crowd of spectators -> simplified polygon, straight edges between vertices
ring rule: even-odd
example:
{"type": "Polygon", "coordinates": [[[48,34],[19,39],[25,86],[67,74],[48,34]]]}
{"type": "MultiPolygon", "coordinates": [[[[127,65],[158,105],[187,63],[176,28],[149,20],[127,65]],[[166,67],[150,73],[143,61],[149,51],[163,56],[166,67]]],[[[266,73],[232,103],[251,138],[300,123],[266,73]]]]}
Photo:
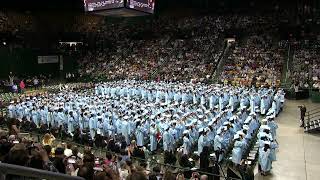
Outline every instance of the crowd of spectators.
{"type": "MultiPolygon", "coordinates": [[[[223,52],[223,41],[227,31],[249,31],[249,33],[253,33],[261,31],[276,31],[278,27],[278,22],[273,20],[273,16],[226,16],[206,16],[175,19],[164,17],[136,23],[124,23],[120,22],[109,25],[103,25],[97,30],[102,39],[107,36],[115,48],[101,48],[95,52],[90,52],[78,61],[80,65],[79,72],[80,76],[103,77],[107,79],[136,79],[147,80],[145,79],[172,81],[191,80],[204,81],[212,78],[213,73],[217,67],[219,59],[223,52]]],[[[282,63],[282,53],[279,47],[273,46],[274,40],[272,36],[251,36],[245,47],[237,47],[234,53],[234,57],[229,60],[240,59],[236,57],[245,54],[245,58],[252,56],[259,56],[263,54],[261,58],[255,57],[261,63],[253,65],[260,69],[261,73],[260,82],[270,84],[279,84],[278,80],[281,69],[278,65],[282,63]],[[272,72],[271,77],[266,78],[265,75],[270,73],[268,71],[272,72]],[[275,67],[275,71],[266,69],[275,67]],[[277,52],[274,56],[272,52],[277,52]],[[270,60],[263,62],[266,59],[270,60]]],[[[243,67],[238,71],[244,71],[243,67]]],[[[248,74],[246,71],[241,74],[248,74]]]]}
{"type": "MultiPolygon", "coordinates": [[[[87,180],[91,180],[110,179],[114,180],[133,179],[145,180],[149,179],[184,180],[186,173],[183,169],[179,170],[169,166],[165,168],[144,160],[146,157],[144,150],[136,145],[134,140],[127,148],[122,148],[114,141],[109,141],[107,145],[109,150],[114,150],[105,152],[105,155],[97,155],[92,147],[86,146],[78,146],[74,144],[57,141],[51,133],[46,133],[40,143],[34,138],[23,137],[17,134],[19,131],[19,122],[13,118],[8,121],[8,132],[0,130],[0,162],[39,169],[53,172],[82,177],[87,180]],[[114,151],[118,152],[116,155],[114,151]]],[[[189,169],[187,173],[190,179],[198,179],[207,180],[210,176],[204,174],[200,175],[196,170],[192,173],[189,169]]],[[[8,174],[6,178],[11,179],[22,178],[8,174]]],[[[177,161],[172,159],[164,160],[168,162],[177,161]]],[[[188,159],[181,158],[181,161],[185,161],[189,163],[188,159]]],[[[165,157],[169,158],[166,154],[165,157]]],[[[183,164],[185,162],[179,162],[183,164]]]]}
{"type": "Polygon", "coordinates": [[[264,34],[266,35],[255,35],[248,37],[247,41],[243,43],[237,43],[234,48],[232,53],[228,56],[224,70],[221,76],[222,81],[226,83],[230,83],[234,85],[254,85],[259,87],[263,85],[275,86],[279,86],[283,63],[284,63],[284,58],[285,50],[278,47],[279,42],[274,42],[274,40],[271,36],[264,34]]]}
{"type": "Polygon", "coordinates": [[[51,75],[45,75],[41,74],[37,76],[16,76],[11,72],[8,77],[9,78],[0,81],[0,88],[2,91],[3,92],[12,92],[16,93],[18,92],[22,92],[27,88],[38,88],[44,85],[49,84],[52,79],[51,75]]]}
{"type": "Polygon", "coordinates": [[[312,42],[311,43],[308,39],[303,41],[296,41],[293,43],[294,50],[292,68],[292,72],[290,72],[290,76],[289,76],[292,81],[292,84],[301,89],[307,89],[310,87],[317,89],[320,89],[320,50],[319,52],[320,47],[319,43],[320,41],[316,40],[312,40],[312,42]]]}
{"type": "MultiPolygon", "coordinates": [[[[224,29],[223,24],[225,24],[221,18],[208,17],[179,19],[181,20],[174,23],[171,21],[166,22],[162,19],[153,22],[148,33],[152,35],[157,34],[158,37],[146,38],[130,39],[130,37],[125,37],[118,32],[116,37],[120,36],[125,38],[116,42],[116,49],[113,53],[104,49],[98,52],[89,52],[87,56],[79,60],[80,68],[78,73],[90,75],[96,77],[102,74],[109,79],[119,79],[123,78],[136,79],[154,79],[159,78],[163,80],[183,80],[197,78],[206,78],[210,77],[217,64],[218,59],[222,52],[223,44],[219,41],[221,33],[224,29]],[[163,33],[163,37],[158,35],[163,33]]],[[[106,30],[102,30],[103,33],[110,34],[106,30]]],[[[135,33],[140,31],[134,28],[135,33]]],[[[126,33],[132,34],[131,31],[126,33]]]]}

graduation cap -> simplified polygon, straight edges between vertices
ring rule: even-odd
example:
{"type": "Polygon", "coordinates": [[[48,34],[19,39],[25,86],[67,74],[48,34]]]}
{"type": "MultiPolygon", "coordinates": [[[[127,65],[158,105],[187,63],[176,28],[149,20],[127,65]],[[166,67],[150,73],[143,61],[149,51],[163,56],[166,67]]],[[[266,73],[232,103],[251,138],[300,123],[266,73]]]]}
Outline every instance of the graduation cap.
{"type": "Polygon", "coordinates": [[[239,134],[237,134],[239,133],[235,134],[233,139],[237,139],[240,138],[239,134]]]}
{"type": "Polygon", "coordinates": [[[269,141],[263,141],[264,144],[270,145],[272,143],[269,141]]]}
{"type": "Polygon", "coordinates": [[[267,125],[262,125],[260,126],[260,130],[263,130],[261,131],[266,130],[270,130],[270,127],[267,125]]]}
{"type": "Polygon", "coordinates": [[[248,125],[244,125],[243,128],[243,129],[248,130],[249,130],[249,126],[248,125]]]}
{"type": "Polygon", "coordinates": [[[222,131],[222,128],[221,127],[217,130],[217,134],[220,135],[222,131]]]}

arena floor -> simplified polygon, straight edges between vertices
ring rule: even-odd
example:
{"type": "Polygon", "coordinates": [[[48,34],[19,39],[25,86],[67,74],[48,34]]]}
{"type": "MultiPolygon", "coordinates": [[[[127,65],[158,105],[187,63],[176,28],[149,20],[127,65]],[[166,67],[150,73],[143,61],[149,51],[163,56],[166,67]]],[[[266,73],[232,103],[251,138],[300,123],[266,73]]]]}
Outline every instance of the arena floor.
{"type": "Polygon", "coordinates": [[[320,104],[315,104],[310,101],[304,100],[286,100],[284,111],[278,116],[277,120],[279,127],[277,134],[277,140],[279,143],[279,148],[277,154],[277,161],[273,163],[273,167],[271,175],[264,177],[256,173],[255,179],[262,180],[319,180],[320,160],[320,134],[312,134],[304,133],[303,129],[299,127],[299,111],[297,106],[300,105],[305,104],[307,109],[312,109],[318,107],[320,108],[320,104]]]}

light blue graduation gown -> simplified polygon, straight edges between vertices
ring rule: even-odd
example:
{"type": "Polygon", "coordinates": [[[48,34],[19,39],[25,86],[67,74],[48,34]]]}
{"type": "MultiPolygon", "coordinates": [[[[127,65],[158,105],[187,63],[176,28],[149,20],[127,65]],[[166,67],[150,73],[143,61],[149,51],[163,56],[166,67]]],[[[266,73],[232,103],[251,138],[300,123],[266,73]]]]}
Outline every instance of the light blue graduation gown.
{"type": "Polygon", "coordinates": [[[137,146],[144,146],[144,130],[142,126],[138,126],[136,130],[136,136],[137,142],[137,146]]]}
{"type": "Polygon", "coordinates": [[[233,150],[232,151],[232,162],[236,164],[240,164],[242,158],[242,154],[243,142],[241,141],[235,141],[233,150]]]}
{"type": "Polygon", "coordinates": [[[8,109],[9,118],[15,118],[15,107],[12,105],[10,105],[9,104],[8,109]]]}
{"type": "Polygon", "coordinates": [[[270,153],[270,149],[269,149],[266,151],[264,151],[264,148],[260,148],[259,151],[259,163],[261,167],[261,170],[265,172],[267,172],[271,170],[271,164],[270,153]]]}
{"type": "Polygon", "coordinates": [[[69,115],[67,117],[68,122],[67,120],[67,124],[68,132],[70,134],[72,134],[72,133],[74,130],[74,117],[73,117],[69,115]]]}
{"type": "Polygon", "coordinates": [[[201,135],[198,140],[198,154],[200,157],[200,153],[203,151],[203,147],[207,145],[206,142],[206,137],[203,135],[201,135]]]}
{"type": "Polygon", "coordinates": [[[170,145],[171,141],[170,143],[171,140],[170,135],[168,131],[165,131],[163,134],[163,150],[166,151],[170,151],[171,150],[170,145]]]}
{"type": "Polygon", "coordinates": [[[151,127],[150,130],[150,149],[151,151],[155,151],[157,148],[157,143],[156,134],[157,132],[155,128],[151,127]]]}
{"type": "Polygon", "coordinates": [[[95,117],[91,117],[89,120],[89,126],[91,138],[94,138],[95,136],[95,131],[97,127],[96,124],[96,118],[95,117]]]}
{"type": "Polygon", "coordinates": [[[222,142],[223,138],[221,136],[217,134],[214,139],[214,150],[217,151],[221,150],[222,148],[222,142]]]}
{"type": "Polygon", "coordinates": [[[121,127],[121,132],[124,137],[125,137],[125,140],[128,146],[130,143],[130,139],[128,130],[129,128],[129,123],[127,121],[123,121],[121,127]]]}
{"type": "Polygon", "coordinates": [[[270,160],[272,161],[276,161],[277,160],[276,157],[276,149],[278,148],[278,144],[274,141],[272,143],[271,141],[270,148],[271,148],[270,151],[270,160]]]}
{"type": "Polygon", "coordinates": [[[183,148],[183,154],[187,154],[187,156],[190,152],[191,147],[191,143],[189,139],[187,137],[183,137],[183,146],[182,144],[183,148]]]}
{"type": "Polygon", "coordinates": [[[36,110],[32,110],[31,114],[32,116],[32,120],[37,126],[38,128],[40,125],[38,113],[36,110]]]}

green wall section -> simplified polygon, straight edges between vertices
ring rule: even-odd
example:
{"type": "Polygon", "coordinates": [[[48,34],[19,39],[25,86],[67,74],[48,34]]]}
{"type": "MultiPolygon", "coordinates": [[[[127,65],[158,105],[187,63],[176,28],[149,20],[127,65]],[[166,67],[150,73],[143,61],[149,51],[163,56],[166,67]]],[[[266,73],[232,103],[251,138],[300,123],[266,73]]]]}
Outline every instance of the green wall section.
{"type": "Polygon", "coordinates": [[[39,54],[30,49],[17,49],[11,50],[7,47],[3,47],[5,48],[0,48],[0,78],[4,78],[8,77],[9,72],[12,71],[15,75],[19,76],[24,75],[30,75],[32,76],[42,74],[49,75],[47,74],[52,74],[52,76],[55,76],[59,74],[59,63],[51,64],[38,64],[37,60],[37,56],[41,54],[39,54]]]}

